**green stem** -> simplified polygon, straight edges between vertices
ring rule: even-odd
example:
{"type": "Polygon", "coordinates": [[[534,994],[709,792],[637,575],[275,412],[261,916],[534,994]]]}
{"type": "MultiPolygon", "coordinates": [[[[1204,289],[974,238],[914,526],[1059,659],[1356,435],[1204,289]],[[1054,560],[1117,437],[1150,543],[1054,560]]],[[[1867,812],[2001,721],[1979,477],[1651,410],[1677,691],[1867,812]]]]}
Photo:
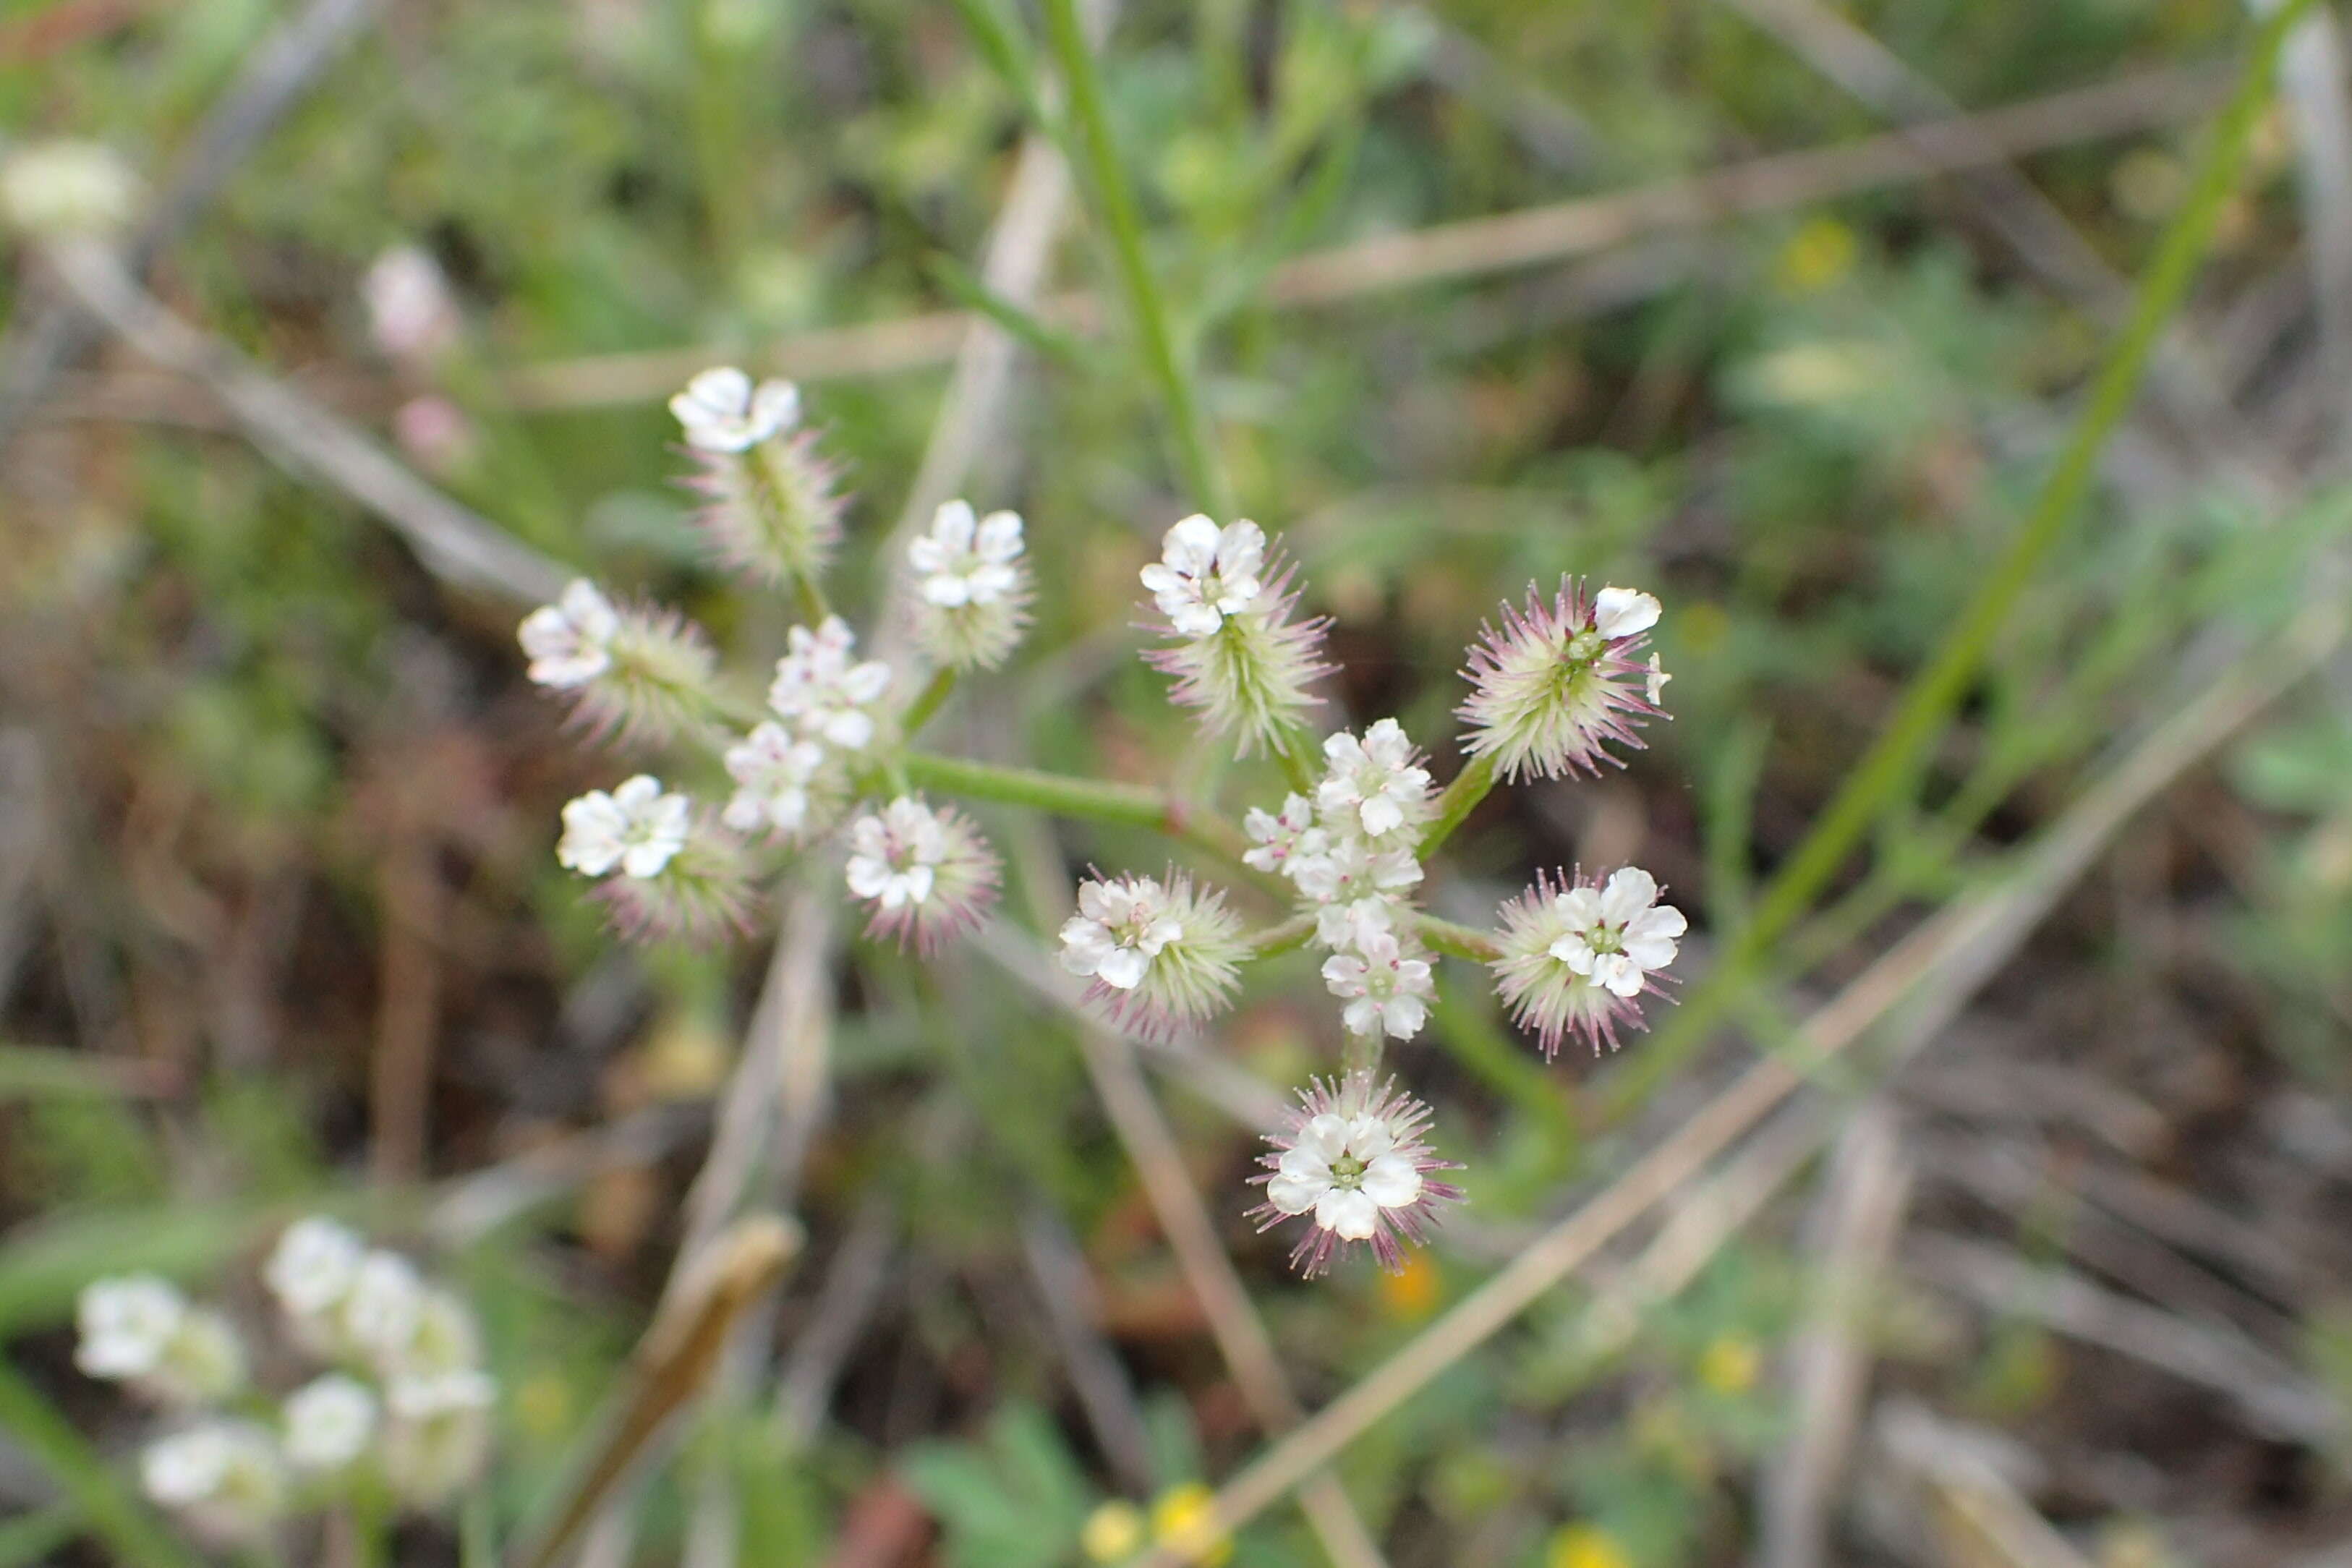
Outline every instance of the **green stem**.
{"type": "MultiPolygon", "coordinates": [[[[928,752],[908,752],[901,761],[907,777],[915,784],[959,795],[1033,808],[1062,816],[1139,827],[1167,835],[1238,866],[1247,842],[1235,826],[1214,811],[1188,804],[1160,790],[980,763],[928,752]]],[[[1288,898],[1292,890],[1278,879],[1264,879],[1253,870],[1249,875],[1288,898]]]]}
{"type": "Polygon", "coordinates": [[[7,1363],[0,1361],[0,1427],[38,1469],[47,1471],[59,1496],[78,1509],[90,1534],[105,1544],[110,1560],[137,1568],[197,1568],[197,1558],[175,1539],[57,1408],[7,1363]]]}
{"type": "Polygon", "coordinates": [[[2245,68],[2197,165],[2188,196],[2165,233],[2136,296],[2132,312],[2027,518],[1987,574],[1927,668],[1913,678],[1887,724],[1762,894],[1748,922],[1727,945],[1715,969],[1660,1030],[1612,1096],[1612,1111],[1625,1110],[1688,1053],[1752,977],[1774,943],[1807,910],[1866,833],[1890,793],[1901,785],[1918,755],[1942,732],[2007,617],[2079,509],[2094,479],[2099,453],[2129,408],[2149,358],[2192,283],[2241,172],[2252,131],[2267,100],[2280,46],[2313,0],[2288,0],[2263,22],[2245,68]]]}
{"type": "Polygon", "coordinates": [[[795,572],[793,577],[793,589],[804,622],[813,631],[833,615],[830,604],[820,584],[807,574],[795,572]]]}
{"type": "Polygon", "coordinates": [[[1316,920],[1312,914],[1299,914],[1254,934],[1248,939],[1257,957],[1265,958],[1296,950],[1305,945],[1316,931],[1316,920]]]}
{"type": "Polygon", "coordinates": [[[1472,756],[1439,797],[1434,819],[1415,849],[1416,855],[1426,861],[1495,786],[1496,764],[1492,753],[1472,756]]]}
{"type": "Polygon", "coordinates": [[[1317,772],[1309,754],[1300,749],[1306,734],[1301,727],[1292,726],[1280,731],[1270,742],[1269,750],[1284,774],[1290,790],[1311,798],[1316,792],[1317,772]]]}
{"type": "Polygon", "coordinates": [[[1501,950],[1489,934],[1471,927],[1429,915],[1417,913],[1413,917],[1415,926],[1426,944],[1434,951],[1484,963],[1491,962],[1501,955],[1501,950]]]}
{"type": "Polygon", "coordinates": [[[1078,16],[1076,0],[1044,0],[1046,31],[1062,76],[1088,182],[1093,188],[1101,225],[1110,241],[1127,301],[1150,373],[1159,384],[1174,447],[1194,501],[1214,519],[1231,521],[1231,502],[1209,444],[1196,388],[1177,349],[1166,307],[1146,255],[1138,205],[1109,124],[1099,72],[1078,16]]]}
{"type": "Polygon", "coordinates": [[[1342,1079],[1360,1074],[1369,1077],[1377,1075],[1381,1064],[1385,1044],[1384,1031],[1377,1030],[1370,1035],[1360,1035],[1349,1030],[1344,1035],[1341,1057],[1342,1079]]]}
{"type": "Polygon", "coordinates": [[[949,667],[938,669],[909,702],[899,717],[899,728],[902,739],[910,741],[940,710],[957,683],[957,672],[949,667]]]}

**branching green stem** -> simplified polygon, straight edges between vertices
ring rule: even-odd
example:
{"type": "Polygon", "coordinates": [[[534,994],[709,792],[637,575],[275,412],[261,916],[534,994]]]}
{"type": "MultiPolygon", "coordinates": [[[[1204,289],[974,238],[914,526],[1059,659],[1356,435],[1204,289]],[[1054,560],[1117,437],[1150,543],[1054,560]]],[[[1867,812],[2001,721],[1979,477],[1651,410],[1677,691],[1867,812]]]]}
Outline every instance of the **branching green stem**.
{"type": "Polygon", "coordinates": [[[1249,939],[1257,957],[1267,958],[1296,950],[1305,945],[1315,931],[1316,922],[1312,914],[1298,914],[1254,934],[1249,939]]]}
{"type": "Polygon", "coordinates": [[[1175,340],[1165,304],[1146,254],[1138,203],[1111,130],[1098,68],[1080,22],[1076,0],[1045,0],[1044,12],[1049,40],[1066,86],[1067,104],[1101,226],[1110,242],[1127,302],[1150,374],[1159,384],[1176,455],[1197,505],[1219,521],[1231,521],[1231,501],[1209,443],[1196,388],[1175,340]]]}
{"type": "Polygon", "coordinates": [[[1436,952],[1485,963],[1499,958],[1501,951],[1489,934],[1471,927],[1429,915],[1417,913],[1413,917],[1415,926],[1426,945],[1436,952]]]}
{"type": "MultiPolygon", "coordinates": [[[[1160,790],[981,763],[921,752],[908,752],[901,761],[907,776],[913,784],[968,796],[1020,805],[1067,816],[1139,827],[1164,834],[1240,867],[1246,841],[1236,826],[1215,811],[1186,803],[1160,790]]],[[[1253,879],[1289,895],[1287,885],[1269,882],[1244,866],[1253,879]]]]}
{"type": "Polygon", "coordinates": [[[2310,7],[2313,0],[2286,0],[2258,30],[2245,68],[2197,164],[2188,195],[2167,229],[2140,283],[2129,319],[2096,378],[2056,462],[2022,524],[1985,575],[1927,666],[1912,679],[1887,724],[1761,895],[1751,916],[1704,982],[1695,987],[1617,1089],[1612,1110],[1625,1109],[1683,1059],[1763,964],[1774,944],[1807,910],[1870,828],[1892,792],[1903,785],[1920,753],[1943,731],[2006,619],[2084,500],[2104,446],[2127,411],[2166,325],[2187,295],[2240,176],[2252,135],[2268,99],[2283,40],[2310,7]]]}
{"type": "Polygon", "coordinates": [[[953,668],[942,668],[935,672],[922,689],[910,700],[899,717],[899,729],[903,740],[911,741],[938,711],[952,690],[957,681],[957,673],[953,668]]]}
{"type": "Polygon", "coordinates": [[[1415,854],[1426,861],[1495,786],[1496,766],[1492,753],[1470,757],[1439,798],[1434,819],[1416,847],[1415,854]]]}

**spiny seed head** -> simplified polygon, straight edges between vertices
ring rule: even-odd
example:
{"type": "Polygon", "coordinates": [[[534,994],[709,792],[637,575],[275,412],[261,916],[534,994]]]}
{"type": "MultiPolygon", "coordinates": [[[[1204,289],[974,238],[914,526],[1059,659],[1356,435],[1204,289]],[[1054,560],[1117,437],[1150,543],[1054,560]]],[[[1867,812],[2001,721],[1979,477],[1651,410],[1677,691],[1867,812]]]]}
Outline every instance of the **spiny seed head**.
{"type": "Polygon", "coordinates": [[[927,953],[982,922],[995,896],[1001,864],[971,822],[952,808],[933,808],[917,797],[901,796],[851,823],[845,878],[850,892],[868,904],[871,913],[866,931],[868,938],[893,937],[927,953]]]}
{"type": "Polygon", "coordinates": [[[1674,960],[1687,921],[1676,908],[1656,903],[1658,886],[1646,871],[1631,867],[1619,869],[1602,885],[1578,874],[1539,872],[1535,886],[1502,906],[1496,942],[1502,955],[1491,963],[1500,997],[1513,1009],[1515,1023],[1536,1032],[1547,1060],[1556,1056],[1563,1040],[1574,1035],[1589,1041],[1595,1051],[1619,1048],[1618,1027],[1644,1028],[1640,996],[1662,994],[1654,980],[1674,960]]]}
{"type": "Polygon", "coordinates": [[[597,734],[615,734],[625,741],[663,743],[704,720],[713,709],[714,655],[701,629],[668,609],[636,605],[616,606],[592,584],[583,579],[569,584],[557,603],[536,610],[521,623],[518,637],[530,659],[529,675],[538,684],[573,695],[576,715],[597,734]]]}
{"type": "Polygon", "coordinates": [[[1025,560],[1023,521],[1017,512],[1000,510],[980,517],[969,503],[957,499],[939,507],[929,531],[910,542],[907,557],[914,588],[910,597],[916,646],[937,663],[960,670],[994,668],[1009,657],[1028,624],[1032,587],[1025,560]]]}
{"type": "Polygon", "coordinates": [[[1189,876],[1171,871],[1163,880],[1142,876],[1087,880],[1077,890],[1078,911],[1061,928],[1062,963],[1070,973],[1093,981],[1086,995],[1114,1025],[1145,1038],[1163,1038],[1226,1009],[1249,949],[1237,917],[1225,908],[1221,892],[1196,893],[1189,876]]]}
{"type": "Polygon", "coordinates": [[[1248,1214],[1261,1232],[1291,1218],[1303,1218],[1307,1228],[1290,1256],[1293,1266],[1308,1278],[1326,1272],[1335,1254],[1367,1245],[1383,1268],[1393,1274],[1403,1268],[1402,1242],[1422,1245],[1441,1205],[1463,1200],[1460,1188],[1431,1178],[1434,1172],[1462,1168],[1435,1157],[1424,1137],[1432,1114],[1427,1105],[1397,1089],[1392,1079],[1376,1085],[1370,1073],[1357,1072],[1337,1080],[1316,1079],[1297,1093],[1298,1106],[1286,1113],[1286,1127],[1265,1136],[1270,1151],[1260,1157],[1266,1173],[1250,1180],[1265,1189],[1265,1201],[1248,1214]]]}
{"type": "Polygon", "coordinates": [[[754,385],[740,370],[724,366],[699,374],[670,403],[699,469],[688,482],[708,498],[698,522],[722,562],[767,584],[814,582],[822,575],[841,536],[845,500],[838,489],[838,469],[820,454],[814,433],[800,427],[800,396],[791,383],[770,381],[754,385]]]}
{"type": "Polygon", "coordinates": [[[1297,595],[1291,586],[1293,570],[1270,550],[1258,525],[1243,519],[1220,530],[1205,517],[1192,517],[1174,526],[1163,539],[1163,560],[1144,568],[1140,576],[1166,621],[1153,627],[1177,641],[1144,656],[1154,668],[1176,679],[1171,700],[1200,710],[1213,733],[1237,733],[1242,755],[1296,725],[1306,709],[1320,702],[1307,688],[1331,668],[1318,660],[1327,618],[1295,619],[1297,595]]]}
{"type": "Polygon", "coordinates": [[[699,942],[742,932],[749,928],[750,869],[741,842],[708,814],[696,813],[675,835],[675,848],[649,876],[628,873],[605,877],[593,895],[606,906],[609,921],[616,931],[632,941],[649,942],[676,938],[699,942]]]}
{"type": "Polygon", "coordinates": [[[1531,584],[1525,610],[1502,605],[1499,627],[1482,626],[1481,640],[1469,650],[1471,695],[1456,713],[1470,725],[1465,746],[1475,757],[1489,757],[1514,783],[1524,773],[1550,779],[1575,773],[1597,773],[1601,762],[1620,762],[1604,749],[1611,742],[1640,748],[1635,724],[1664,714],[1654,700],[1666,677],[1641,657],[1658,616],[1658,600],[1644,593],[1611,586],[1588,598],[1581,581],[1565,576],[1549,604],[1531,584]]]}

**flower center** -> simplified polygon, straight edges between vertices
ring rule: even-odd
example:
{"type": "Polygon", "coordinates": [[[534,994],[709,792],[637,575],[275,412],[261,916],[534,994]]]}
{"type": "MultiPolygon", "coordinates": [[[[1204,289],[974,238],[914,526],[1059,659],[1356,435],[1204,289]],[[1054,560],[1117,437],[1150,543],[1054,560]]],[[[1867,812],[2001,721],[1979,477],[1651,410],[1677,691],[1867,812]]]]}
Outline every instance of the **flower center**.
{"type": "Polygon", "coordinates": [[[1351,1189],[1359,1185],[1367,1168],[1366,1163],[1350,1153],[1344,1153],[1332,1163],[1330,1168],[1335,1186],[1351,1189]]]}
{"type": "Polygon", "coordinates": [[[1622,952],[1622,931],[1604,925],[1597,924],[1584,934],[1585,944],[1597,955],[1622,952]]]}
{"type": "Polygon", "coordinates": [[[1595,629],[1588,628],[1571,637],[1563,652],[1563,659],[1570,664],[1579,666],[1589,664],[1605,649],[1607,640],[1595,629]]]}

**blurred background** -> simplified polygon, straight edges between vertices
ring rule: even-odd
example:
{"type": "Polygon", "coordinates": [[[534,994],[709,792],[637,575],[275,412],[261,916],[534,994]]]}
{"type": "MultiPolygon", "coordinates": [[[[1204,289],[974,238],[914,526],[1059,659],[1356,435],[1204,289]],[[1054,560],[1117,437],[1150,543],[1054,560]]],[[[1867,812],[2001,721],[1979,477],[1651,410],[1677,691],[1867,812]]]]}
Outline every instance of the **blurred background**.
{"type": "MultiPolygon", "coordinates": [[[[2200,163],[2271,6],[2224,0],[1677,0],[1643,6],[1478,0],[1096,0],[1108,115],[1235,507],[1283,536],[1332,636],[1331,723],[1397,714],[1449,777],[1464,646],[1500,601],[1567,571],[1659,593],[1673,713],[1622,773],[1496,791],[1432,870],[1430,906],[1480,926],[1540,868],[1641,861],[1691,915],[1690,995],[2034,517],[2063,525],[2003,595],[1944,726],[1860,798],[1862,847],[1769,930],[1703,1021],[1548,1065],[1458,959],[1423,1039],[1393,1050],[1473,1200],[1408,1269],[1300,1283],[1242,1218],[1258,1133],[1339,1037],[1310,956],[1278,961],[1202,1039],[1140,1052],[1080,1025],[1040,962],[1075,869],[1162,865],[1149,835],[976,806],[1013,873],[994,936],[929,963],[858,940],[824,865],[740,946],[625,948],[551,856],[561,804],[632,770],[526,683],[514,624],[573,571],[680,606],[757,669],[793,616],[707,564],[664,399],[712,363],[793,377],[857,493],[834,597],[865,625],[879,607],[891,531],[953,493],[1023,511],[1044,592],[1028,644],[940,720],[940,749],[1274,804],[1276,775],[1200,745],[1138,658],[1136,571],[1192,503],[1091,189],[1033,127],[1061,101],[1041,18],[1011,0],[8,0],[0,5],[0,1559],[142,1562],[129,1460],[148,1417],[72,1367],[75,1290],[135,1267],[257,1311],[255,1265],[286,1219],[323,1205],[367,1219],[470,1294],[502,1392],[479,1514],[500,1534],[551,1496],[607,1411],[677,1260],[742,1211],[797,1215],[806,1247],[737,1328],[724,1369],[591,1533],[591,1563],[1015,1568],[1129,1561],[1276,1441],[1403,1350],[1420,1380],[1344,1432],[1336,1476],[1209,1542],[1208,1562],[1592,1568],[1832,1563],[2120,1568],[2351,1564],[2352,666],[2340,658],[2352,380],[2352,86],[2331,9],[2309,8],[2233,163],[2200,163]],[[2201,226],[2183,301],[2135,387],[2096,381],[2165,243],[2201,226]],[[1528,1260],[1559,1260],[1489,1335],[1445,1314],[1528,1260]]],[[[399,1564],[459,1562],[454,1524],[415,1520],[391,1543],[399,1564]]],[[[289,1537],[288,1562],[362,1563],[333,1531],[289,1537]]]]}

